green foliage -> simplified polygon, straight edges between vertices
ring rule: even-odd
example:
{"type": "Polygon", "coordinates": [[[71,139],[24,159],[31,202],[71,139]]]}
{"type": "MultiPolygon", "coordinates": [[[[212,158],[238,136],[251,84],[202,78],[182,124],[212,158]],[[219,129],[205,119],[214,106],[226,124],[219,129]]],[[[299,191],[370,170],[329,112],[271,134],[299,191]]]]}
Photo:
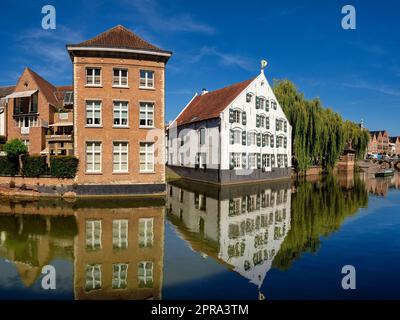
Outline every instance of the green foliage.
{"type": "Polygon", "coordinates": [[[52,156],[50,159],[50,171],[52,176],[59,178],[74,178],[76,175],[79,161],[76,157],[72,156],[52,156]]]}
{"type": "Polygon", "coordinates": [[[300,183],[297,187],[297,192],[292,195],[291,210],[292,214],[291,219],[291,227],[278,253],[273,262],[273,266],[285,270],[289,269],[292,263],[305,252],[316,252],[321,244],[321,237],[326,237],[338,230],[346,219],[356,213],[360,207],[366,207],[368,204],[368,193],[365,185],[358,176],[355,176],[354,185],[350,190],[342,188],[337,179],[330,174],[322,181],[317,183],[305,182],[300,183]]]}
{"type": "Polygon", "coordinates": [[[2,135],[0,135],[0,145],[7,143],[6,142],[6,137],[2,135]]]}
{"type": "Polygon", "coordinates": [[[349,121],[343,121],[340,115],[329,108],[325,109],[318,98],[311,100],[306,100],[303,94],[299,92],[293,83],[288,80],[281,80],[274,83],[274,92],[284,111],[292,127],[293,154],[296,160],[296,168],[297,172],[303,172],[312,165],[321,166],[325,169],[330,170],[334,167],[340,156],[343,153],[346,143],[351,140],[359,158],[363,157],[367,148],[369,139],[368,132],[364,131],[356,124],[349,121]]]}
{"type": "Polygon", "coordinates": [[[23,157],[23,165],[22,172],[23,176],[30,177],[38,177],[45,174],[46,172],[47,167],[46,162],[46,157],[44,156],[29,156],[27,155],[23,157]]]}
{"type": "Polygon", "coordinates": [[[17,163],[14,161],[13,161],[7,157],[3,156],[0,156],[0,175],[14,175],[17,173],[18,169],[17,163]]]}
{"type": "Polygon", "coordinates": [[[18,157],[19,155],[27,153],[27,147],[21,140],[17,139],[13,139],[9,141],[3,146],[3,149],[7,154],[8,157],[14,159],[18,159],[18,157]]]}

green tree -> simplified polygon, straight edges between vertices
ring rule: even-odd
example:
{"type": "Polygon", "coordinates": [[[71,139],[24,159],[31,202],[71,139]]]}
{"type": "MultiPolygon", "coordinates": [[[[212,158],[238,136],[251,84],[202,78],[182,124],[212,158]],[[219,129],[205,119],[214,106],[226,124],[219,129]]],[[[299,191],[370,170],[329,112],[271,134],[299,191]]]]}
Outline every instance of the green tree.
{"type": "Polygon", "coordinates": [[[7,157],[11,159],[16,160],[18,159],[19,155],[27,153],[27,147],[21,140],[17,139],[13,139],[9,141],[4,145],[3,150],[7,153],[7,157]]]}

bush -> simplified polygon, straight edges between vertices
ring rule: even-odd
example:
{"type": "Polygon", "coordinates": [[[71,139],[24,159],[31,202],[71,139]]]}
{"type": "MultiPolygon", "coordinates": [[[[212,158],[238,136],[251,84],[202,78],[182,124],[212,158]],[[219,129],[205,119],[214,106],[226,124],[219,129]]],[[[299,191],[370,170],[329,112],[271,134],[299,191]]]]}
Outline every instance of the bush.
{"type": "Polygon", "coordinates": [[[46,165],[46,157],[44,156],[24,156],[22,162],[23,163],[22,172],[23,176],[30,177],[38,177],[45,174],[47,166],[46,165]]]}
{"type": "Polygon", "coordinates": [[[52,176],[59,178],[74,178],[76,175],[79,161],[76,157],[72,156],[52,156],[50,159],[50,172],[52,176]]]}
{"type": "Polygon", "coordinates": [[[9,157],[11,159],[18,159],[19,155],[27,153],[27,147],[21,140],[17,139],[13,139],[9,141],[3,146],[3,150],[7,153],[7,157],[9,157]]]}
{"type": "Polygon", "coordinates": [[[2,135],[0,135],[0,145],[7,143],[6,142],[6,137],[2,135]]]}
{"type": "Polygon", "coordinates": [[[9,159],[8,157],[4,156],[0,156],[0,175],[15,175],[18,171],[18,167],[17,163],[9,159]]]}

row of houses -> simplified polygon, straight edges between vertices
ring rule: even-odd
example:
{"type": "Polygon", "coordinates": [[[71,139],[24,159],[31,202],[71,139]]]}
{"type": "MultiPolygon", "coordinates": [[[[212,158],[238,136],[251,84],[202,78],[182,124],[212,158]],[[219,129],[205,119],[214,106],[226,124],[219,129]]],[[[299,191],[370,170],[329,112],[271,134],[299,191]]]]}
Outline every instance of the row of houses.
{"type": "Polygon", "coordinates": [[[75,155],[80,161],[75,183],[79,185],[97,185],[106,188],[113,185],[126,185],[128,193],[149,193],[165,191],[165,167],[166,163],[186,177],[220,183],[275,178],[288,176],[291,159],[291,128],[263,72],[254,78],[213,92],[204,91],[195,96],[167,128],[167,140],[165,136],[165,67],[173,52],[158,48],[124,27],[119,25],[84,42],[66,46],[73,67],[73,84],[65,86],[55,86],[27,67],[15,85],[0,88],[0,134],[9,139],[20,138],[27,146],[30,154],[55,155],[75,155]]]}
{"type": "Polygon", "coordinates": [[[400,156],[400,136],[391,137],[386,130],[379,130],[377,131],[370,131],[370,139],[368,147],[368,154],[385,154],[393,156],[400,156]]]}

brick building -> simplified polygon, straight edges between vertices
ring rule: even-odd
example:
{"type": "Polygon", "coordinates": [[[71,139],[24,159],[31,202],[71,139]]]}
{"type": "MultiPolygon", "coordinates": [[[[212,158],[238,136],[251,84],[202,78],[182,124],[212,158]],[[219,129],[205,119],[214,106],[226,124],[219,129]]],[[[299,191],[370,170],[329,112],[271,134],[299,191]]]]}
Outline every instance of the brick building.
{"type": "MultiPolygon", "coordinates": [[[[46,80],[27,67],[22,74],[13,90],[13,92],[5,97],[7,105],[6,135],[9,140],[16,138],[22,140],[28,147],[29,154],[49,154],[49,138],[45,136],[51,136],[53,131],[51,127],[57,120],[60,111],[66,107],[64,101],[65,91],[69,87],[56,87],[46,80]]],[[[59,142],[57,139],[51,140],[52,148],[56,148],[59,142]]],[[[60,142],[72,144],[72,135],[66,140],[60,142]]],[[[71,155],[72,149],[69,153],[71,155]]]]}
{"type": "Polygon", "coordinates": [[[384,154],[390,153],[389,142],[389,136],[387,131],[385,130],[380,130],[378,131],[371,131],[370,134],[370,139],[368,149],[368,153],[373,154],[381,154],[386,153],[384,154]]]}
{"type": "Polygon", "coordinates": [[[120,184],[136,193],[138,188],[143,192],[165,189],[164,120],[165,98],[165,66],[172,53],[153,46],[122,26],[117,26],[91,39],[77,45],[66,45],[73,63],[74,85],[74,151],[80,162],[77,178],[77,184],[92,184],[101,185],[120,184]]]}
{"type": "Polygon", "coordinates": [[[391,153],[392,155],[396,155],[400,156],[400,137],[398,136],[396,137],[390,137],[391,153]]]}

